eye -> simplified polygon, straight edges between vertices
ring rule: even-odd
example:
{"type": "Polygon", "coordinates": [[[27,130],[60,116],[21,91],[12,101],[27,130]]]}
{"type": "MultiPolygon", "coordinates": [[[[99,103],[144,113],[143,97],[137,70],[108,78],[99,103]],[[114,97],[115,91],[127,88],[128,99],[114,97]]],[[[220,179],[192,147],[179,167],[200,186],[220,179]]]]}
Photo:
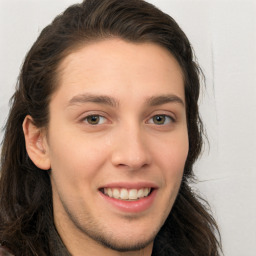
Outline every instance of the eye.
{"type": "Polygon", "coordinates": [[[85,116],[84,121],[87,123],[91,125],[98,125],[102,124],[106,122],[106,118],[102,116],[98,115],[90,115],[86,117],[85,116]]]}
{"type": "Polygon", "coordinates": [[[170,123],[175,121],[174,120],[172,117],[165,115],[156,115],[151,118],[150,119],[148,123],[153,124],[159,125],[163,125],[170,124],[170,123]]]}

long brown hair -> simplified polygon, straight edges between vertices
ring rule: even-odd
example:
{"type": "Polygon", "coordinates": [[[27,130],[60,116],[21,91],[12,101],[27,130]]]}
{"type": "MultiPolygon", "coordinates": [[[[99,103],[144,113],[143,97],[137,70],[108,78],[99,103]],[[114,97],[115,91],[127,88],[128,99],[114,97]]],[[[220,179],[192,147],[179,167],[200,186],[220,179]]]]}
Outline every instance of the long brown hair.
{"type": "Polygon", "coordinates": [[[175,203],[165,223],[158,234],[154,242],[153,255],[193,256],[218,256],[220,247],[218,227],[210,213],[206,202],[199,198],[191,189],[189,185],[194,176],[192,167],[201,152],[203,129],[198,110],[198,100],[200,89],[200,68],[195,62],[191,46],[185,34],[171,17],[145,1],[139,0],[85,0],[83,3],[71,6],[62,14],[56,17],[52,23],[44,29],[26,56],[18,81],[16,91],[12,98],[12,104],[6,125],[1,157],[0,200],[0,242],[12,250],[15,255],[41,255],[69,255],[55,229],[53,221],[52,208],[52,196],[49,172],[37,168],[30,159],[26,151],[22,124],[26,115],[31,115],[37,127],[47,127],[49,119],[49,104],[52,94],[57,87],[56,74],[60,61],[76,48],[90,41],[101,40],[113,37],[118,37],[131,42],[152,42],[162,46],[169,50],[179,63],[183,71],[185,92],[187,121],[189,140],[189,151],[185,166],[183,180],[175,203]]]}

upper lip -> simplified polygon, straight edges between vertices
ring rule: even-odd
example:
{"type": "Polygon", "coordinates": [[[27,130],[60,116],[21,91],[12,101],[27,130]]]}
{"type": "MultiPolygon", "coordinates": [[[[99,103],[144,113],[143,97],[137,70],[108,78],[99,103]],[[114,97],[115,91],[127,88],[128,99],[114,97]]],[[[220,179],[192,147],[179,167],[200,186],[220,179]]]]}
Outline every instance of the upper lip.
{"type": "Polygon", "coordinates": [[[150,188],[158,188],[158,187],[155,183],[151,182],[146,182],[147,181],[143,182],[135,182],[131,183],[127,182],[118,182],[108,183],[104,185],[99,187],[99,189],[106,188],[120,188],[133,189],[150,188]]]}

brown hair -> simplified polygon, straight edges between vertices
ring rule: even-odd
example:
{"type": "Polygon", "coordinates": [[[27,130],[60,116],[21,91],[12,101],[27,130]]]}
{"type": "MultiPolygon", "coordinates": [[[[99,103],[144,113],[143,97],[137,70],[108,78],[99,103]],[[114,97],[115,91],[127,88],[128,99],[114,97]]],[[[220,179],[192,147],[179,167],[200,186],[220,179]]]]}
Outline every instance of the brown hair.
{"type": "Polygon", "coordinates": [[[177,24],[171,17],[145,1],[139,0],[85,0],[83,3],[71,6],[62,14],[56,17],[54,21],[44,29],[26,56],[19,78],[16,91],[12,98],[12,104],[5,130],[1,159],[0,200],[0,242],[12,250],[15,255],[69,255],[55,229],[53,221],[51,185],[48,172],[37,168],[29,158],[26,150],[22,124],[26,115],[31,115],[37,127],[46,127],[48,123],[50,98],[56,87],[56,71],[61,60],[70,52],[80,45],[92,41],[113,37],[118,37],[131,42],[152,42],[162,46],[169,50],[179,63],[183,71],[184,79],[187,118],[189,141],[189,152],[186,162],[181,187],[175,203],[165,223],[155,239],[153,251],[153,255],[180,255],[215,256],[219,255],[220,243],[217,238],[219,234],[216,222],[209,213],[207,203],[201,199],[191,190],[189,183],[194,177],[192,168],[201,151],[203,130],[198,110],[198,100],[200,88],[199,76],[200,69],[193,59],[193,54],[191,46],[186,36],[177,24]]]}

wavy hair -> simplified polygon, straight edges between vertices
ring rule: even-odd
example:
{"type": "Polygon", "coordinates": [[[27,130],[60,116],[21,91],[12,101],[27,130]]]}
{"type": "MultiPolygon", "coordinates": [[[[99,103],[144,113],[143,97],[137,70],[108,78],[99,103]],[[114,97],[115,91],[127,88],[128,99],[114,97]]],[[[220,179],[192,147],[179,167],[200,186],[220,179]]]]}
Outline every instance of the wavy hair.
{"type": "Polygon", "coordinates": [[[47,127],[49,120],[49,104],[52,94],[57,88],[57,71],[61,60],[71,52],[86,43],[113,37],[117,37],[130,42],[151,42],[160,45],[166,49],[175,57],[183,71],[189,144],[189,151],[184,170],[183,180],[175,203],[166,221],[155,239],[153,251],[153,255],[161,256],[165,255],[182,256],[218,256],[221,248],[217,224],[209,212],[208,204],[192,191],[189,184],[194,177],[193,166],[201,151],[202,145],[203,128],[198,109],[198,100],[200,89],[200,68],[194,60],[192,48],[185,34],[172,18],[147,2],[140,0],[85,0],[80,4],[72,5],[53,20],[53,22],[44,29],[28,53],[22,67],[15,92],[12,98],[10,112],[5,128],[1,158],[0,199],[0,242],[7,247],[16,255],[30,256],[35,255],[45,256],[54,255],[69,255],[56,230],[54,225],[52,209],[52,194],[49,173],[36,167],[30,159],[26,151],[22,124],[26,115],[31,115],[36,127],[47,127]]]}

